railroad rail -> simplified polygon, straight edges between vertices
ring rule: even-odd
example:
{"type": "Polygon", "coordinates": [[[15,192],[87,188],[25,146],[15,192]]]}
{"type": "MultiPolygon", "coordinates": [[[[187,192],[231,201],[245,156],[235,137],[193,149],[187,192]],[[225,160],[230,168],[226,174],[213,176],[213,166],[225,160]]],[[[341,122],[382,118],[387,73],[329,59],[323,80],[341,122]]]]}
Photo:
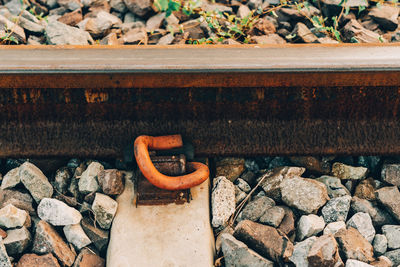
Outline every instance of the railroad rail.
{"type": "Polygon", "coordinates": [[[181,134],[192,142],[198,155],[239,155],[376,154],[400,154],[400,45],[393,44],[377,45],[347,45],[225,46],[135,46],[103,47],[0,46],[0,157],[59,156],[73,156],[120,157],[124,148],[140,135],[152,135],[181,134]]]}

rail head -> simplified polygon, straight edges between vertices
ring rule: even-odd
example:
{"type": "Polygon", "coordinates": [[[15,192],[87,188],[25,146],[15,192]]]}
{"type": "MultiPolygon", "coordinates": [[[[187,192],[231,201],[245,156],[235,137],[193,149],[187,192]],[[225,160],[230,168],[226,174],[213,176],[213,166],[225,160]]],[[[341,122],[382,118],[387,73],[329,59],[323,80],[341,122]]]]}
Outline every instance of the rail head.
{"type": "Polygon", "coordinates": [[[286,72],[327,72],[386,71],[400,71],[400,44],[364,45],[360,44],[322,45],[311,45],[253,45],[231,46],[122,46],[0,46],[0,74],[23,74],[52,73],[56,74],[71,73],[216,73],[239,72],[263,72],[267,73],[286,72]]]}

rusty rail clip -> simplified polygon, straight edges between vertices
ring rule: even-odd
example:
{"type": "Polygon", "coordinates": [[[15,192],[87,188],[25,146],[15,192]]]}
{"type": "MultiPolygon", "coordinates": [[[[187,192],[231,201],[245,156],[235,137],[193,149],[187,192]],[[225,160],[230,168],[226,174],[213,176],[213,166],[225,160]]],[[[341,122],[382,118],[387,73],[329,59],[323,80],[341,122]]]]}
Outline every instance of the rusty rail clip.
{"type": "Polygon", "coordinates": [[[164,150],[181,147],[183,146],[182,138],[181,135],[174,135],[154,137],[142,135],[142,136],[137,137],[134,143],[134,153],[138,166],[144,177],[148,179],[150,183],[159,188],[169,190],[179,190],[188,189],[204,182],[209,176],[209,170],[206,165],[198,162],[188,162],[186,167],[191,173],[179,176],[168,176],[161,173],[156,169],[151,160],[148,149],[160,150],[164,150]]]}

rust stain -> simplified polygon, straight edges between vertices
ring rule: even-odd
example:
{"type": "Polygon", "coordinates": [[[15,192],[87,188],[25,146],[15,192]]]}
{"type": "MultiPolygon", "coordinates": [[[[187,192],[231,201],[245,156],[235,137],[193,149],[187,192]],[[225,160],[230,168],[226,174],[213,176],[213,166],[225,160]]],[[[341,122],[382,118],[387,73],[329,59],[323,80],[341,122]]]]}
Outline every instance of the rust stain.
{"type": "Polygon", "coordinates": [[[86,103],[103,103],[108,101],[109,97],[109,96],[108,92],[103,91],[99,91],[95,89],[86,89],[85,92],[86,103]]]}

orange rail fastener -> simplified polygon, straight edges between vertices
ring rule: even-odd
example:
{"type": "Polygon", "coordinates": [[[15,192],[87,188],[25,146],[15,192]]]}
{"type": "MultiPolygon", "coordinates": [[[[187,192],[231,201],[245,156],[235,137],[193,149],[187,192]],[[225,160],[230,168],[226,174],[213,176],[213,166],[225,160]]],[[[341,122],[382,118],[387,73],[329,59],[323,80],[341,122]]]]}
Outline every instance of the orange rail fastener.
{"type": "Polygon", "coordinates": [[[209,176],[209,170],[206,165],[198,162],[188,162],[187,165],[188,169],[195,170],[191,173],[180,176],[167,176],[159,172],[154,166],[149,155],[148,149],[160,150],[164,150],[181,147],[183,146],[182,138],[181,135],[174,135],[154,137],[142,135],[142,136],[137,137],[134,143],[134,152],[137,163],[142,173],[153,185],[162,189],[171,190],[181,190],[190,188],[200,184],[206,180],[209,176]]]}

